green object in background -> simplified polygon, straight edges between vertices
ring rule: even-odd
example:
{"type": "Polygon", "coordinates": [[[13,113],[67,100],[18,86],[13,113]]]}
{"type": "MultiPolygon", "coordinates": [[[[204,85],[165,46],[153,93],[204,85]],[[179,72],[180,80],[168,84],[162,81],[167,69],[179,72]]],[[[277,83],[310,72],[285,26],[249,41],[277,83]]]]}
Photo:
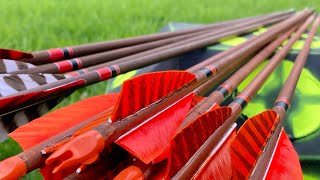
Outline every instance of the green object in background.
{"type": "Polygon", "coordinates": [[[253,35],[259,35],[265,32],[266,30],[267,32],[267,28],[260,28],[259,30],[253,33],[253,35]]]}
{"type": "Polygon", "coordinates": [[[220,41],[221,44],[232,46],[236,46],[245,42],[246,40],[247,42],[247,38],[241,37],[236,37],[229,39],[220,41]]]}
{"type": "Polygon", "coordinates": [[[108,85],[110,86],[106,86],[106,91],[104,92],[108,93],[115,89],[121,88],[120,87],[124,81],[129,79],[135,76],[138,72],[138,70],[135,70],[128,72],[124,74],[119,75],[115,77],[114,78],[114,79],[108,81],[111,82],[111,87],[109,83],[108,85]]]}

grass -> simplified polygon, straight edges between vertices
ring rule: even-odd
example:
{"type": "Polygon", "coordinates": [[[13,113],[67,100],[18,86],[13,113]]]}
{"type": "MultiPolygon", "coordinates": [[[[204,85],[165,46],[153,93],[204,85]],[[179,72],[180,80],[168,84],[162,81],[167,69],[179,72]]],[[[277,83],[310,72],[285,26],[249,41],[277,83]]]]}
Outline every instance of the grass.
{"type": "MultiPolygon", "coordinates": [[[[177,0],[173,1],[169,0],[136,0],[118,1],[114,0],[106,1],[88,1],[84,0],[72,1],[45,1],[29,0],[19,1],[15,0],[9,1],[1,0],[0,20],[1,24],[0,33],[0,47],[18,49],[26,51],[33,51],[57,47],[107,40],[123,38],[157,32],[162,27],[171,21],[179,22],[202,23],[208,23],[249,16],[268,13],[274,11],[284,10],[292,8],[299,9],[306,7],[310,7],[320,10],[320,4],[317,0],[311,1],[306,1],[288,0],[284,1],[274,0],[208,0],[177,0]]],[[[75,102],[87,97],[105,93],[106,81],[77,91],[61,103],[59,107],[75,102]]],[[[17,153],[21,150],[11,139],[0,146],[0,160],[17,153]]],[[[33,173],[25,179],[38,179],[41,177],[37,173],[33,173]]]]}

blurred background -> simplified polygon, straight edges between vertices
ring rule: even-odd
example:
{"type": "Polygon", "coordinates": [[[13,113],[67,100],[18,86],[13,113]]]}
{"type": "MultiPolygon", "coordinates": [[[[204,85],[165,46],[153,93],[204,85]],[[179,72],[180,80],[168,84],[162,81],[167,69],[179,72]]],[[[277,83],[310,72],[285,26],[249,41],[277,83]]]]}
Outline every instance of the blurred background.
{"type": "MultiPolygon", "coordinates": [[[[200,24],[211,23],[244,17],[264,14],[276,11],[291,9],[301,10],[306,7],[315,8],[319,13],[320,9],[320,1],[274,0],[195,0],[126,0],[122,1],[112,0],[107,1],[85,0],[63,1],[48,1],[26,0],[22,1],[14,0],[8,1],[0,0],[1,7],[0,16],[0,47],[5,48],[16,49],[24,51],[34,51],[57,47],[61,47],[99,41],[110,40],[153,33],[157,32],[171,22],[180,22],[200,24]]],[[[108,82],[103,82],[77,91],[57,106],[61,107],[94,95],[102,94],[106,92],[108,82]]],[[[0,145],[0,161],[21,151],[19,147],[13,140],[9,139],[0,145]]],[[[314,161],[302,163],[305,179],[320,179],[319,170],[319,165],[314,161]]],[[[38,172],[34,172],[24,178],[26,179],[42,179],[38,172]]]]}

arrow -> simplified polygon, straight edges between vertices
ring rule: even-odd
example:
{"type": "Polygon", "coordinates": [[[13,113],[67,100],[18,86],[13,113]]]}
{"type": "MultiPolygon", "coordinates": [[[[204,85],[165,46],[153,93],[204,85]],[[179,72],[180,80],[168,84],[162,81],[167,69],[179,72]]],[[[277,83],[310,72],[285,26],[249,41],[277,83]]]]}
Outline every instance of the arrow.
{"type": "MultiPolygon", "coordinates": [[[[141,82],[132,84],[133,80],[124,83],[120,98],[111,118],[114,123],[105,123],[95,128],[96,131],[91,131],[87,132],[67,143],[60,149],[52,154],[51,158],[47,159],[48,164],[59,159],[59,154],[63,152],[63,147],[67,147],[71,148],[70,144],[76,143],[83,137],[98,138],[96,142],[99,144],[103,142],[104,146],[108,146],[109,145],[126,132],[140,124],[153,115],[158,113],[162,108],[172,104],[183,97],[189,97],[188,94],[196,87],[201,84],[215,74],[210,65],[200,70],[193,75],[189,73],[188,78],[184,75],[186,79],[185,83],[180,86],[173,88],[173,91],[157,98],[141,107],[142,106],[133,106],[129,108],[126,108],[128,104],[128,99],[132,99],[127,90],[137,90],[131,86],[134,85],[138,85],[136,89],[145,91],[145,87],[139,85],[143,82],[147,82],[152,87],[159,87],[151,84],[161,82],[154,79],[155,78],[161,78],[169,73],[159,73],[151,74],[153,80],[150,82],[151,77],[147,75],[134,79],[141,82]],[[107,139],[102,142],[100,137],[107,139]],[[128,89],[125,87],[131,87],[128,89]]],[[[272,38],[304,19],[311,11],[305,11],[296,16],[285,21],[275,26],[258,38],[260,43],[253,45],[245,50],[257,50],[272,38]]],[[[31,152],[39,152],[34,149],[23,153],[23,157],[33,158],[36,160],[27,159],[23,158],[28,167],[27,171],[30,171],[40,165],[37,161],[44,157],[39,157],[35,158],[36,154],[31,152]],[[27,155],[28,153],[32,153],[32,156],[28,156],[31,154],[27,155]]],[[[223,60],[225,61],[218,61],[212,64],[218,70],[222,69],[230,64],[230,61],[223,60]]],[[[71,161],[65,160],[63,166],[68,167],[66,164],[71,163],[71,161]]],[[[136,98],[136,102],[141,101],[136,98]]],[[[76,161],[82,160],[75,158],[76,161]]],[[[20,157],[19,155],[14,157],[20,157]]],[[[80,158],[83,158],[85,155],[80,158]]]]}

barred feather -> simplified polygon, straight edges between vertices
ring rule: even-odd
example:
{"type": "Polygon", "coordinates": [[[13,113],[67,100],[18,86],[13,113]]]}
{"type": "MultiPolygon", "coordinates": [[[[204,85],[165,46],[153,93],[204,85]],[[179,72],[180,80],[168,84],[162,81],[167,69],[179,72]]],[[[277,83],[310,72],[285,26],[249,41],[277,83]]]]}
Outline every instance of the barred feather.
{"type": "Polygon", "coordinates": [[[279,121],[279,115],[275,112],[271,110],[267,110],[247,120],[245,124],[240,128],[236,137],[233,141],[230,146],[230,154],[232,161],[233,177],[237,179],[247,179],[251,174],[258,159],[264,148],[267,144],[268,139],[269,139],[274,131],[276,126],[279,121]]]}
{"type": "Polygon", "coordinates": [[[152,73],[141,75],[131,79],[124,82],[120,93],[120,97],[114,111],[113,115],[111,119],[115,121],[122,119],[161,99],[166,96],[172,93],[176,90],[195,80],[195,76],[193,74],[183,71],[168,71],[166,72],[160,72],[152,73]]]}
{"type": "Polygon", "coordinates": [[[17,61],[9,59],[0,59],[0,73],[9,73],[14,72],[19,70],[28,69],[36,66],[33,65],[33,64],[17,61]]]}

